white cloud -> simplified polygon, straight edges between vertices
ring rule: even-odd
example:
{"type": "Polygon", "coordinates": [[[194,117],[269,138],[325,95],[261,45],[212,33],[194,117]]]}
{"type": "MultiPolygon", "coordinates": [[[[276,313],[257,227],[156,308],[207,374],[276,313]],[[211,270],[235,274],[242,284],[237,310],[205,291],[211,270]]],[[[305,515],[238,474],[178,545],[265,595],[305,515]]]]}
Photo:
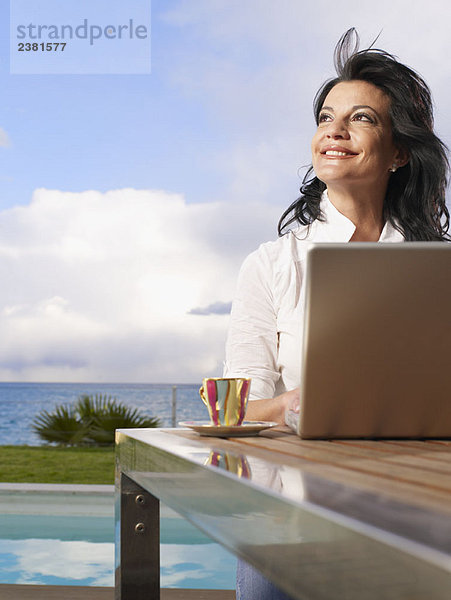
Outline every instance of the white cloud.
{"type": "Polygon", "coordinates": [[[198,582],[197,587],[202,588],[213,580],[219,588],[232,588],[235,580],[236,558],[217,544],[162,544],[160,548],[162,569],[161,576],[161,587],[178,588],[185,586],[187,580],[198,582]]]}
{"type": "MultiPolygon", "coordinates": [[[[88,582],[93,586],[114,586],[114,544],[79,541],[63,541],[56,539],[34,539],[16,540],[0,539],[0,555],[6,557],[2,566],[5,574],[14,573],[16,583],[27,584],[47,584],[50,577],[69,579],[75,584],[88,582]]],[[[161,544],[161,587],[183,587],[187,581],[196,581],[199,588],[206,587],[214,578],[218,587],[233,588],[236,558],[218,545],[207,542],[207,544],[161,544]]]]}
{"type": "Polygon", "coordinates": [[[231,301],[239,266],[244,256],[261,242],[274,236],[278,209],[249,203],[241,205],[239,215],[235,207],[224,203],[186,204],[182,196],[161,191],[139,190],[115,190],[104,194],[93,191],[73,193],[40,189],[35,192],[30,206],[12,208],[0,214],[0,276],[5,283],[0,290],[0,378],[12,380],[61,381],[134,381],[175,382],[196,381],[206,374],[220,374],[228,317],[215,309],[201,316],[195,309],[226,304],[231,301]]]}
{"type": "Polygon", "coordinates": [[[90,580],[90,585],[99,586],[113,586],[114,543],[96,543],[80,541],[63,541],[56,539],[27,539],[25,540],[0,540],[0,552],[14,556],[14,563],[10,558],[5,570],[20,572],[20,579],[17,583],[29,584],[40,583],[48,577],[66,578],[77,581],[90,580]]]}
{"type": "Polygon", "coordinates": [[[6,131],[2,128],[0,128],[0,147],[8,147],[10,144],[10,140],[8,135],[6,131]]]}

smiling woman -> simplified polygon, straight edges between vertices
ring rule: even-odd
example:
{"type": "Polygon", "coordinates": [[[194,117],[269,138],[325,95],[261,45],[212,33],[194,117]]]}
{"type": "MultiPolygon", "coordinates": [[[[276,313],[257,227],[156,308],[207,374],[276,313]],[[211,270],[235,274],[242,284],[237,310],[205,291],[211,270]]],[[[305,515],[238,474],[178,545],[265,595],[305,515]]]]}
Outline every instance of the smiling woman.
{"type": "Polygon", "coordinates": [[[382,242],[423,241],[443,241],[448,239],[449,215],[445,202],[448,167],[446,148],[434,132],[431,93],[424,80],[412,70],[384,51],[371,48],[358,52],[358,35],[351,28],[336,46],[335,60],[338,76],[326,82],[315,97],[314,108],[317,130],[312,141],[312,166],[304,178],[300,196],[284,213],[279,222],[280,240],[263,245],[246,259],[240,273],[228,337],[225,377],[252,377],[252,386],[247,419],[283,421],[285,409],[298,404],[299,371],[303,317],[302,290],[307,242],[378,241],[382,242]]]}
{"type": "MultiPolygon", "coordinates": [[[[306,251],[311,242],[351,242],[358,241],[401,242],[405,240],[432,241],[448,241],[449,214],[445,202],[448,167],[446,147],[434,133],[431,94],[423,79],[388,53],[372,48],[358,52],[358,35],[351,28],[336,46],[335,61],[338,76],[323,85],[315,98],[314,107],[317,129],[312,141],[312,166],[304,178],[300,196],[284,213],[279,223],[280,239],[263,245],[246,259],[240,272],[236,295],[233,303],[227,344],[225,377],[251,377],[252,384],[246,419],[283,422],[286,409],[299,410],[299,389],[304,305],[302,292],[305,278],[306,251]]],[[[286,600],[287,596],[249,566],[240,562],[237,571],[237,600],[286,600]]]]}
{"type": "MultiPolygon", "coordinates": [[[[359,39],[354,29],[350,29],[340,40],[335,51],[335,64],[338,76],[324,83],[314,99],[314,113],[318,128],[312,142],[312,166],[304,178],[300,197],[287,208],[279,222],[279,234],[285,233],[292,224],[309,225],[321,217],[321,197],[325,190],[335,206],[350,218],[357,230],[362,227],[365,215],[372,205],[372,192],[377,193],[377,210],[380,215],[379,226],[387,222],[401,233],[405,241],[440,241],[448,239],[449,215],[445,200],[448,170],[447,148],[434,132],[433,106],[430,90],[422,77],[387,52],[373,48],[358,51],[359,39]],[[356,153],[356,160],[352,160],[348,166],[354,171],[352,175],[341,180],[341,195],[338,194],[338,172],[331,169],[324,171],[321,153],[330,145],[329,151],[351,151],[356,153]],[[365,211],[355,212],[363,206],[365,211]],[[358,147],[364,141],[365,147],[358,147]],[[345,187],[349,192],[343,195],[345,187]],[[372,179],[375,189],[370,184],[372,179]]],[[[373,237],[378,228],[374,224],[373,237]]]]}
{"type": "MultiPolygon", "coordinates": [[[[374,242],[378,240],[384,224],[383,206],[390,175],[408,162],[407,153],[394,145],[389,111],[390,102],[388,96],[381,90],[369,82],[356,80],[338,83],[328,94],[319,115],[317,131],[312,140],[312,162],[317,177],[327,185],[329,197],[341,212],[346,211],[350,195],[354,189],[360,204],[364,203],[364,207],[371,206],[380,218],[380,223],[375,223],[374,242]]],[[[357,239],[357,230],[352,239],[357,239]]]]}

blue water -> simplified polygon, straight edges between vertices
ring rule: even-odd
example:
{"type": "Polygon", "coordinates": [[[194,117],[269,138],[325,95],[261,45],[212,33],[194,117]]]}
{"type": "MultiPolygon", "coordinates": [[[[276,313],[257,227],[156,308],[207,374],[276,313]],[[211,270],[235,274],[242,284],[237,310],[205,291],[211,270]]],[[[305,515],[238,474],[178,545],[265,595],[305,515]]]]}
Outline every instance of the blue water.
{"type": "MultiPolygon", "coordinates": [[[[112,517],[102,516],[95,517],[67,515],[63,516],[16,514],[0,514],[0,582],[9,584],[114,586],[114,522],[112,517]]],[[[192,525],[180,517],[161,518],[160,527],[161,586],[167,588],[234,589],[236,560],[232,554],[213,542],[192,525]]]]}
{"type": "MultiPolygon", "coordinates": [[[[172,427],[172,384],[154,384],[68,383],[10,383],[0,382],[0,445],[18,445],[22,444],[39,445],[43,442],[32,430],[32,421],[43,410],[52,411],[57,405],[74,403],[82,394],[108,394],[130,407],[138,409],[148,416],[161,418],[162,426],[172,427]]],[[[199,385],[179,384],[177,388],[177,402],[176,421],[205,419],[207,415],[198,393],[199,385]]]]}

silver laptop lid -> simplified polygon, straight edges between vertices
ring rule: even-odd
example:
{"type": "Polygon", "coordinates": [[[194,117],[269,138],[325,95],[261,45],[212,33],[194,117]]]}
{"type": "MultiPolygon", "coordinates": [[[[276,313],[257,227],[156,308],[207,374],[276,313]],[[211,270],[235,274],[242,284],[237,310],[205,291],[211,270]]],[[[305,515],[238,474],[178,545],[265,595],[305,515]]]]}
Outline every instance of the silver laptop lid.
{"type": "Polygon", "coordinates": [[[418,242],[395,244],[365,243],[331,244],[314,244],[308,249],[304,341],[301,380],[301,402],[298,434],[305,438],[390,437],[451,437],[451,244],[418,242]]]}

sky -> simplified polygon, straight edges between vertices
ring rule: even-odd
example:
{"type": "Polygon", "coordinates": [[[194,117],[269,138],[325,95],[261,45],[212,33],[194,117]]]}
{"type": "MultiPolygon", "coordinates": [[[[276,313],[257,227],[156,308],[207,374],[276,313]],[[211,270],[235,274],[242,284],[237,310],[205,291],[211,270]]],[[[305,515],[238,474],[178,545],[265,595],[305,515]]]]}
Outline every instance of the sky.
{"type": "MultiPolygon", "coordinates": [[[[377,44],[422,74],[434,93],[437,134],[451,146],[449,36],[451,8],[445,0],[426,3],[416,0],[349,2],[276,0],[153,0],[151,7],[151,72],[138,74],[10,74],[9,5],[0,1],[0,353],[0,381],[57,381],[198,383],[205,376],[221,376],[230,305],[239,268],[245,256],[263,242],[277,237],[277,221],[284,209],[297,197],[304,167],[310,163],[310,141],[314,131],[312,100],[319,86],[333,75],[333,49],[341,34],[352,25],[358,29],[363,47],[381,33],[377,44]]],[[[64,0],[86,8],[95,0],[64,0]]],[[[134,0],[146,13],[149,0],[134,0]]],[[[112,8],[120,0],[108,0],[112,8]]]]}

